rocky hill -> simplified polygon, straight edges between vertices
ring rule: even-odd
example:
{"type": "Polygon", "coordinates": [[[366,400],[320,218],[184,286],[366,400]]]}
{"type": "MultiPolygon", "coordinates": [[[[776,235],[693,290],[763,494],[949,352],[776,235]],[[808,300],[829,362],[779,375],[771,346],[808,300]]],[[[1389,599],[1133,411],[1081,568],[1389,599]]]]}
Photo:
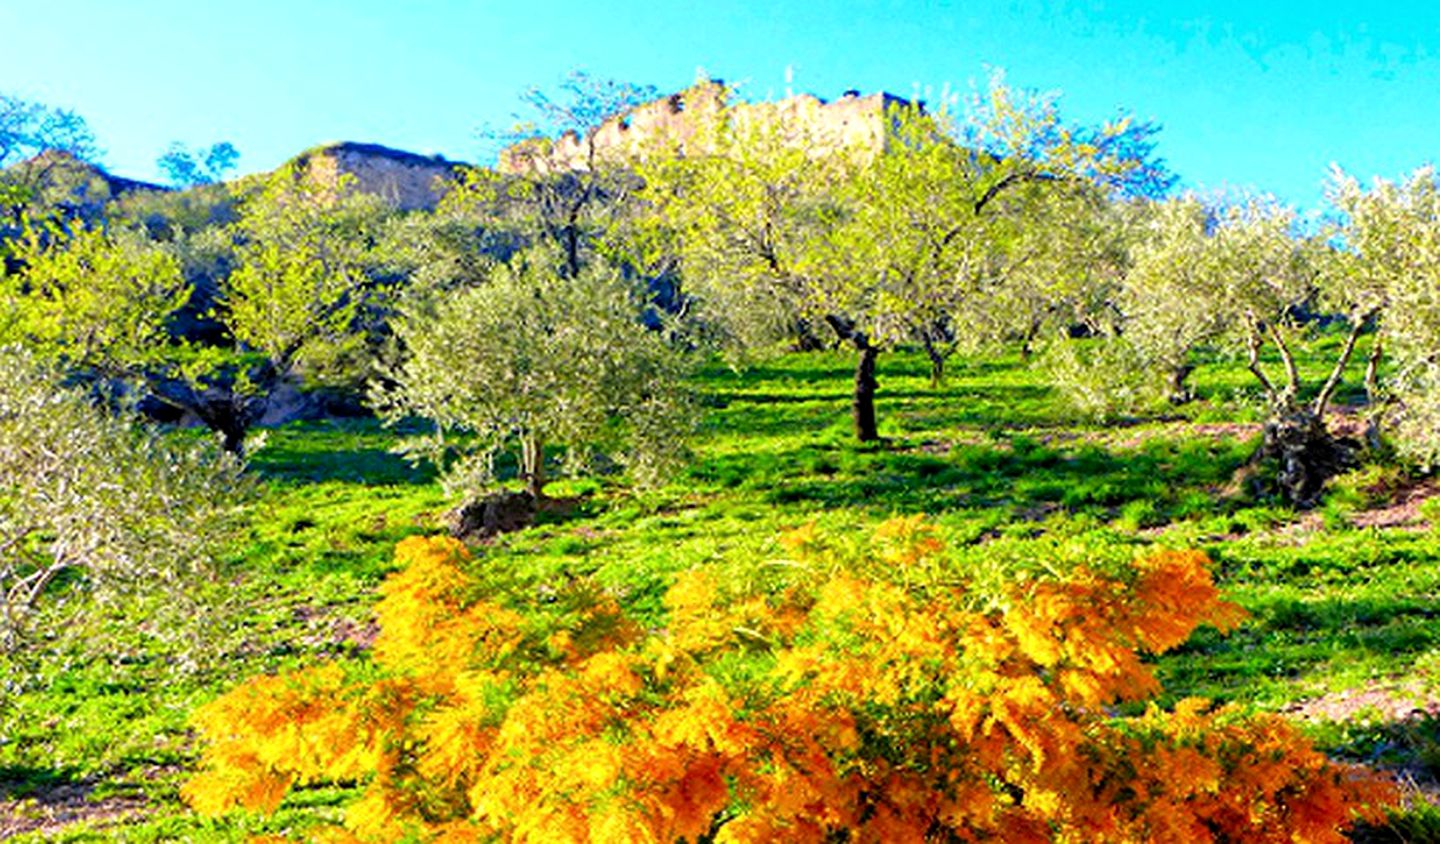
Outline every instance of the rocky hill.
{"type": "Polygon", "coordinates": [[[3,171],[4,182],[25,188],[39,204],[64,210],[69,214],[87,219],[99,218],[108,202],[128,195],[143,192],[167,192],[171,189],[161,185],[112,175],[100,166],[77,158],[65,151],[47,150],[29,159],[16,163],[3,171]]]}
{"type": "MultiPolygon", "coordinates": [[[[327,185],[336,185],[342,176],[352,177],[355,189],[381,197],[400,210],[433,208],[443,191],[443,183],[456,178],[456,168],[466,166],[439,156],[425,156],[372,143],[336,142],[309,149],[287,162],[301,174],[327,185]]],[[[88,219],[97,219],[111,201],[143,193],[188,194],[163,185],[115,176],[96,164],[80,160],[66,152],[50,150],[1,170],[5,182],[27,188],[37,203],[88,219]]]]}
{"type": "Polygon", "coordinates": [[[300,173],[325,185],[334,186],[344,175],[353,178],[356,190],[379,196],[401,211],[433,207],[443,192],[445,183],[456,178],[456,169],[465,165],[437,156],[425,156],[376,144],[352,142],[337,142],[307,150],[289,162],[300,173]]]}

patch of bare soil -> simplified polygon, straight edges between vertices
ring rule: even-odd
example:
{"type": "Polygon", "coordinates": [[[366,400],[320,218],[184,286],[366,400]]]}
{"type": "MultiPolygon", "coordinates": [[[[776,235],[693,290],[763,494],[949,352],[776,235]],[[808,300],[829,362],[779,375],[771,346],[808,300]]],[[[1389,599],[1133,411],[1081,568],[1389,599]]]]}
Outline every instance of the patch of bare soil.
{"type": "Polygon", "coordinates": [[[1440,715],[1440,696],[1426,691],[1418,680],[1404,683],[1376,684],[1360,688],[1333,692],[1289,705],[1281,712],[1298,720],[1344,722],[1367,717],[1399,722],[1409,718],[1419,718],[1431,715],[1440,715]]]}
{"type": "Polygon", "coordinates": [[[148,813],[146,801],[137,797],[114,796],[96,800],[89,798],[94,786],[86,784],[68,783],[42,789],[38,794],[20,799],[6,798],[0,799],[0,840],[28,833],[49,837],[58,833],[64,828],[83,823],[98,828],[108,827],[133,820],[148,813]]]}
{"type": "MultiPolygon", "coordinates": [[[[1434,760],[1430,758],[1429,739],[1415,740],[1413,734],[1426,734],[1433,729],[1433,719],[1440,718],[1440,695],[1426,689],[1419,681],[1378,683],[1361,688],[1334,692],[1293,704],[1282,710],[1282,714],[1300,721],[1341,723],[1354,722],[1383,724],[1389,739],[1384,745],[1389,761],[1380,761],[1379,756],[1366,762],[1390,773],[1400,786],[1402,801],[1405,805],[1420,803],[1440,805],[1440,783],[1435,774],[1434,760]]],[[[1389,838],[1358,835],[1354,841],[1395,840],[1389,838]]]]}
{"type": "Polygon", "coordinates": [[[1118,438],[1105,434],[1100,435],[1112,448],[1127,449],[1139,448],[1149,441],[1160,437],[1217,440],[1229,438],[1243,441],[1258,435],[1263,427],[1259,423],[1235,422],[1195,423],[1191,422],[1181,422],[1127,432],[1118,438]]]}
{"type": "Polygon", "coordinates": [[[1350,516],[1351,523],[1358,527],[1374,527],[1378,528],[1405,527],[1421,531],[1428,526],[1420,512],[1420,505],[1429,499],[1440,495],[1440,481],[1427,479],[1418,483],[1396,490],[1389,502],[1382,506],[1358,512],[1350,516]]]}

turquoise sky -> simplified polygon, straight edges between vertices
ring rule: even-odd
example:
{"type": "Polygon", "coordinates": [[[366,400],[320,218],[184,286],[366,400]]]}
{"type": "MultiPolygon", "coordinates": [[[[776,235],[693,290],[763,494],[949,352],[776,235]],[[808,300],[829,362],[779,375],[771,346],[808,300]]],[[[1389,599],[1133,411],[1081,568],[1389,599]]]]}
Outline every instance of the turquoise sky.
{"type": "Polygon", "coordinates": [[[751,96],[782,95],[789,68],[795,89],[833,98],[848,88],[911,95],[918,89],[969,88],[993,67],[1005,68],[1012,84],[1064,92],[1064,111],[1076,120],[1096,121],[1123,109],[1164,124],[1159,150],[1190,187],[1255,187],[1306,207],[1316,205],[1332,161],[1361,176],[1400,174],[1432,159],[1440,142],[1440,6],[1379,2],[960,2],[549,2],[331,1],[0,0],[0,90],[79,110],[98,135],[107,167],[124,176],[157,178],[154,160],[173,139],[197,146],[227,139],[241,150],[241,170],[269,169],[301,149],[326,140],[361,140],[473,161],[480,153],[477,127],[510,123],[518,92],[530,84],[553,85],[571,68],[675,90],[691,82],[698,70],[744,84],[751,96]]]}

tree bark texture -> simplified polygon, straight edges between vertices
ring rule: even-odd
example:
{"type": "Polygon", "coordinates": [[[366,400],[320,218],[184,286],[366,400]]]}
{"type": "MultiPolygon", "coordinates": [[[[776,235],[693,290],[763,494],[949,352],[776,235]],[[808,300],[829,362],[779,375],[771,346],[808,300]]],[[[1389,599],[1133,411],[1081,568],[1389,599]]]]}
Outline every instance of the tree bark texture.
{"type": "Polygon", "coordinates": [[[543,442],[537,437],[533,435],[526,435],[522,437],[521,471],[526,483],[526,490],[537,503],[543,499],[543,488],[546,482],[544,467],[544,449],[543,442]]]}
{"type": "Polygon", "coordinates": [[[1276,468],[1275,482],[1282,497],[1296,506],[1308,508],[1317,504],[1326,480],[1354,465],[1357,448],[1353,441],[1332,437],[1322,419],[1307,407],[1288,411],[1272,418],[1265,424],[1262,445],[1255,459],[1263,461],[1274,461],[1276,468]]]}

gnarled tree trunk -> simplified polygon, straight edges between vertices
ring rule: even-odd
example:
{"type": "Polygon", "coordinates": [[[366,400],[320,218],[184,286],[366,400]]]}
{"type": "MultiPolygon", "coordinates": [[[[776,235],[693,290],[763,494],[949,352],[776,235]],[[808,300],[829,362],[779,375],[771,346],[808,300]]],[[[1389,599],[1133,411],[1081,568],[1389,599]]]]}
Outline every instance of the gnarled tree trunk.
{"type": "Polygon", "coordinates": [[[1330,433],[1324,420],[1330,401],[1342,380],[1358,339],[1373,313],[1366,312],[1352,316],[1350,332],[1329,374],[1312,403],[1306,405],[1300,401],[1301,382],[1297,365],[1285,337],[1277,326],[1252,319],[1248,341],[1250,370],[1266,391],[1272,409],[1270,418],[1265,424],[1262,445],[1251,462],[1274,461],[1277,468],[1275,482],[1282,497],[1296,506],[1309,507],[1317,504],[1326,480],[1354,465],[1360,446],[1355,440],[1336,438],[1330,433]],[[1260,366],[1259,351],[1267,333],[1279,352],[1285,368],[1286,380],[1281,384],[1272,381],[1260,366]]]}
{"type": "Polygon", "coordinates": [[[1350,441],[1336,438],[1330,434],[1321,416],[1316,415],[1311,408],[1297,408],[1273,417],[1264,425],[1263,440],[1255,459],[1274,462],[1277,468],[1275,480],[1281,495],[1288,501],[1300,507],[1310,507],[1316,504],[1327,480],[1354,464],[1356,448],[1350,441]]]}
{"type": "Polygon", "coordinates": [[[1167,400],[1172,404],[1179,405],[1188,403],[1194,400],[1195,396],[1187,384],[1188,379],[1195,367],[1191,364],[1186,363],[1174,366],[1169,372],[1167,380],[1167,400]]]}

